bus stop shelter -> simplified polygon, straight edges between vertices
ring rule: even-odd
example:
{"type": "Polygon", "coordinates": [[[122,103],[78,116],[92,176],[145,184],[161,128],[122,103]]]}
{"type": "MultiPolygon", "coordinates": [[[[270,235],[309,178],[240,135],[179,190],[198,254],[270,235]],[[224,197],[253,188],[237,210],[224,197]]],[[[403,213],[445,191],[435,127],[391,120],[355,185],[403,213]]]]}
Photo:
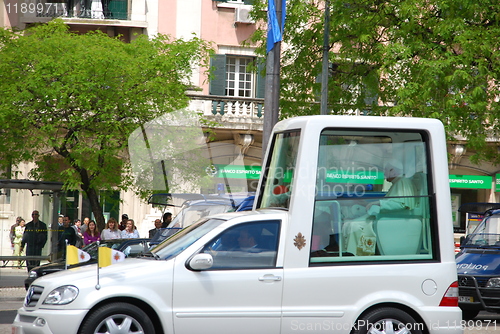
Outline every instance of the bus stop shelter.
{"type": "MultiPolygon", "coordinates": [[[[13,256],[11,252],[5,251],[6,247],[2,247],[2,251],[0,254],[0,260],[5,267],[9,261],[26,260],[55,260],[57,252],[58,231],[58,213],[60,205],[60,199],[62,192],[63,183],[59,182],[33,181],[31,180],[5,179],[0,179],[0,214],[4,219],[2,231],[4,235],[1,242],[6,242],[5,234],[9,233],[12,221],[6,219],[11,217],[5,213],[14,207],[23,207],[25,213],[35,209],[40,210],[40,207],[44,208],[45,213],[44,217],[48,230],[48,244],[49,248],[44,252],[48,254],[39,257],[13,256]],[[30,196],[37,199],[36,204],[31,204],[35,201],[26,201],[30,196]]],[[[10,250],[10,239],[8,245],[10,250]]],[[[26,218],[26,223],[30,220],[26,218]]]]}

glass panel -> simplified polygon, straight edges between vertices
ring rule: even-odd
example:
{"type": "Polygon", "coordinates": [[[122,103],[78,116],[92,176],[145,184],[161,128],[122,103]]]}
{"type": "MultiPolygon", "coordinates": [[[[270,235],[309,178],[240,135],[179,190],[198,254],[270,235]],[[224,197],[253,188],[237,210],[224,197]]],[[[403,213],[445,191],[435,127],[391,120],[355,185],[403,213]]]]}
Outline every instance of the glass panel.
{"type": "Polygon", "coordinates": [[[311,263],[326,262],[382,260],[432,259],[431,224],[429,210],[429,199],[426,145],[422,134],[414,132],[355,132],[326,130],[321,134],[317,175],[317,191],[311,245],[311,263]]]}
{"type": "Polygon", "coordinates": [[[275,207],[279,207],[288,208],[290,196],[292,191],[292,184],[295,168],[300,136],[300,130],[296,131],[276,134],[274,138],[271,160],[268,167],[265,171],[265,176],[264,187],[259,205],[260,208],[275,207]]]}
{"type": "Polygon", "coordinates": [[[213,265],[210,269],[229,269],[264,268],[271,268],[275,267],[278,246],[279,230],[280,221],[270,221],[268,222],[259,222],[247,223],[236,226],[224,231],[220,235],[205,246],[201,253],[210,253],[213,258],[213,265]]]}
{"type": "Polygon", "coordinates": [[[238,87],[238,90],[226,90],[227,96],[251,97],[252,95],[253,79],[254,75],[248,68],[248,64],[250,64],[253,58],[245,57],[227,57],[227,63],[226,68],[227,70],[226,87],[238,87]]]}
{"type": "Polygon", "coordinates": [[[484,249],[491,248],[498,249],[500,246],[500,217],[496,214],[485,217],[481,223],[477,226],[473,233],[467,236],[465,240],[462,244],[463,247],[468,248],[479,248],[484,249]]]}

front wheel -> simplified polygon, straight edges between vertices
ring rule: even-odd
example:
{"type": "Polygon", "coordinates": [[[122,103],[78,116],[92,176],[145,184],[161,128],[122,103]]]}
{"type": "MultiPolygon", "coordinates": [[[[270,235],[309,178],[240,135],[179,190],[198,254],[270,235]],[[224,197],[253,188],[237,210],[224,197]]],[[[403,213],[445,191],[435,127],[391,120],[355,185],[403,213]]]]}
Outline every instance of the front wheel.
{"type": "Polygon", "coordinates": [[[422,334],[424,329],[424,323],[417,323],[413,317],[400,309],[388,307],[376,309],[363,315],[356,323],[353,332],[355,334],[422,334]]]}
{"type": "Polygon", "coordinates": [[[112,303],[103,306],[93,311],[89,317],[84,322],[79,331],[79,334],[101,334],[105,333],[110,334],[155,334],[155,330],[153,325],[147,314],[139,308],[131,304],[125,303],[112,303]]]}

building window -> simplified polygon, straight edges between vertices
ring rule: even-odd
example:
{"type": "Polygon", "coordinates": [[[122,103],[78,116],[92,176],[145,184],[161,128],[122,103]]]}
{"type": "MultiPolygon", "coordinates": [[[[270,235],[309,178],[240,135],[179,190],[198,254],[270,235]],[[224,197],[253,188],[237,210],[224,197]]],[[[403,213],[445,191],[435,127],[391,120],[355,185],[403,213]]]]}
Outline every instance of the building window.
{"type": "Polygon", "coordinates": [[[211,62],[213,73],[210,83],[210,95],[255,98],[264,98],[264,88],[265,80],[262,74],[262,70],[265,63],[258,58],[250,57],[233,56],[220,54],[212,57],[211,62]]]}
{"type": "Polygon", "coordinates": [[[253,59],[246,57],[245,58],[239,57],[226,57],[226,90],[225,95],[229,96],[246,97],[252,97],[253,78],[254,74],[249,70],[249,66],[253,59]]]}

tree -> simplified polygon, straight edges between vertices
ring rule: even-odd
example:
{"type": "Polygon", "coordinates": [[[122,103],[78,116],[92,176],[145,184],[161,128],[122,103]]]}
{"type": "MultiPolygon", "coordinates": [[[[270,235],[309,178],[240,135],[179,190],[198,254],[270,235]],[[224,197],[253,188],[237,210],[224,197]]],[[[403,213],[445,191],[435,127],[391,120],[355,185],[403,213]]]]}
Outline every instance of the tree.
{"type": "MultiPolygon", "coordinates": [[[[372,115],[396,115],[437,118],[444,122],[451,140],[459,135],[467,138],[469,147],[477,150],[476,158],[500,162],[496,147],[487,146],[487,138],[498,135],[498,124],[500,117],[498,98],[500,86],[500,18],[500,5],[498,1],[414,0],[407,1],[391,0],[368,0],[358,1],[330,0],[331,11],[330,38],[329,109],[334,114],[344,114],[357,109],[372,115]]],[[[319,114],[319,100],[324,18],[324,1],[287,0],[287,14],[282,51],[281,84],[281,116],[286,117],[299,114],[319,114]]],[[[253,16],[266,22],[265,0],[255,0],[253,16]]],[[[253,36],[253,41],[260,41],[260,52],[265,53],[265,27],[253,36]]]]}
{"type": "Polygon", "coordinates": [[[0,116],[2,122],[0,148],[0,162],[14,164],[24,161],[34,161],[37,165],[31,172],[32,177],[49,181],[63,181],[67,190],[81,189],[88,197],[92,211],[100,228],[104,228],[104,219],[99,197],[99,190],[118,189],[125,190],[131,188],[130,166],[127,158],[127,140],[130,133],[139,126],[163,114],[186,106],[189,100],[185,93],[192,70],[198,64],[206,64],[210,50],[207,43],[195,37],[188,41],[171,39],[163,34],[151,40],[144,36],[137,36],[131,43],[124,43],[118,38],[111,38],[99,31],[82,34],[71,33],[61,21],[56,20],[44,25],[39,25],[20,33],[9,30],[0,30],[0,116]]]}

